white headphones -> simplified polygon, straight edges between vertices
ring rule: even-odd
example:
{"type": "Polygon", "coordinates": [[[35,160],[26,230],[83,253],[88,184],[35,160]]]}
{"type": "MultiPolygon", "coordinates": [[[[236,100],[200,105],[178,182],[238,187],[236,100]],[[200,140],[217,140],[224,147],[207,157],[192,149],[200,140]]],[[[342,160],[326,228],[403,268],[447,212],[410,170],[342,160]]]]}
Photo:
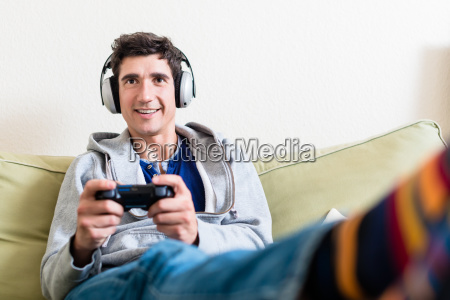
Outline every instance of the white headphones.
{"type": "MultiPolygon", "coordinates": [[[[182,61],[186,63],[190,71],[190,72],[183,71],[174,78],[175,92],[175,100],[177,108],[184,108],[188,106],[193,98],[195,98],[196,92],[194,76],[190,63],[184,53],[180,51],[183,56],[182,61]]],[[[119,97],[119,93],[118,82],[114,75],[104,79],[104,77],[108,70],[111,69],[111,61],[112,53],[104,63],[101,74],[100,83],[100,88],[102,103],[113,114],[121,113],[119,97]]]]}

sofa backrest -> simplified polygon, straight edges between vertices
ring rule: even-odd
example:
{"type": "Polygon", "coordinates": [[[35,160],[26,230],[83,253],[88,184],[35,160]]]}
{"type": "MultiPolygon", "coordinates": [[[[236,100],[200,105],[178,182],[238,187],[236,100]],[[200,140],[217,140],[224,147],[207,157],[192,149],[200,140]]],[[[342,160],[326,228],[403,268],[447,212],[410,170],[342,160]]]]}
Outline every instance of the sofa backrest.
{"type": "Polygon", "coordinates": [[[444,149],[446,145],[441,135],[441,130],[437,123],[429,120],[422,120],[358,142],[346,145],[340,145],[316,151],[316,158],[314,162],[279,162],[275,160],[268,162],[257,161],[255,165],[264,189],[272,215],[274,240],[279,239],[313,222],[322,221],[331,209],[335,208],[346,216],[368,209],[383,197],[386,192],[403,177],[415,170],[428,158],[436,152],[444,149]]]}

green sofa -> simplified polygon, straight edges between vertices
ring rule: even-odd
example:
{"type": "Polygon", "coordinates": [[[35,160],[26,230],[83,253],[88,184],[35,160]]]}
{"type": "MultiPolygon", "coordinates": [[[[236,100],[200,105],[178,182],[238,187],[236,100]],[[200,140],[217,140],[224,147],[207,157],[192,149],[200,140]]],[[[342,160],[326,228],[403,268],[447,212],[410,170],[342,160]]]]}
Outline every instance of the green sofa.
{"type": "MultiPolygon", "coordinates": [[[[434,121],[423,120],[360,142],[315,151],[315,161],[294,163],[273,161],[258,161],[254,163],[265,191],[273,219],[273,235],[276,240],[313,222],[321,221],[331,208],[335,208],[345,215],[369,208],[403,175],[415,169],[428,157],[445,147],[439,127],[434,121]]],[[[0,152],[0,299],[42,299],[39,276],[40,262],[45,250],[49,230],[59,189],[66,170],[74,157],[54,157],[0,152]]]]}

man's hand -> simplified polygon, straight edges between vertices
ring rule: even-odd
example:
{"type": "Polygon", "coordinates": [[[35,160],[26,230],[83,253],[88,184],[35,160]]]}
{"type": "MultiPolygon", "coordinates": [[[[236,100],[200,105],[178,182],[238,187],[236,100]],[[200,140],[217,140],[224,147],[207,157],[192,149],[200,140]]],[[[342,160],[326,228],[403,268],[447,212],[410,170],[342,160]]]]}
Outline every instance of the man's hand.
{"type": "Polygon", "coordinates": [[[101,246],[105,241],[107,237],[116,231],[116,227],[120,222],[123,212],[123,207],[119,204],[111,200],[103,200],[99,201],[95,199],[95,192],[102,190],[110,190],[115,189],[116,185],[115,181],[94,179],[87,182],[81,195],[78,209],[77,228],[71,249],[72,254],[75,266],[79,267],[83,267],[91,261],[91,256],[94,250],[101,246]]]}
{"type": "Polygon", "coordinates": [[[198,226],[191,194],[181,177],[177,175],[160,175],[152,178],[152,182],[156,185],[168,185],[173,188],[175,195],[173,198],[169,198],[161,199],[151,206],[148,212],[148,217],[153,219],[154,222],[157,226],[157,230],[165,234],[171,238],[182,241],[188,244],[198,244],[198,226]]]}

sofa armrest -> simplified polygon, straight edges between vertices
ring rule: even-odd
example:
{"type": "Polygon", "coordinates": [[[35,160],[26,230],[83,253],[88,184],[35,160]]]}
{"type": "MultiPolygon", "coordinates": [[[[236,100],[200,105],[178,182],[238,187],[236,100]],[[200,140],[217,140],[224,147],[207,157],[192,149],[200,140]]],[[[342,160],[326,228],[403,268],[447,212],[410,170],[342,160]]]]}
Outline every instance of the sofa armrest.
{"type": "Polygon", "coordinates": [[[58,194],[65,172],[73,159],[72,157],[56,157],[0,152],[0,255],[1,259],[0,270],[0,299],[43,299],[40,284],[40,264],[46,248],[49,230],[53,216],[58,194]]]}

